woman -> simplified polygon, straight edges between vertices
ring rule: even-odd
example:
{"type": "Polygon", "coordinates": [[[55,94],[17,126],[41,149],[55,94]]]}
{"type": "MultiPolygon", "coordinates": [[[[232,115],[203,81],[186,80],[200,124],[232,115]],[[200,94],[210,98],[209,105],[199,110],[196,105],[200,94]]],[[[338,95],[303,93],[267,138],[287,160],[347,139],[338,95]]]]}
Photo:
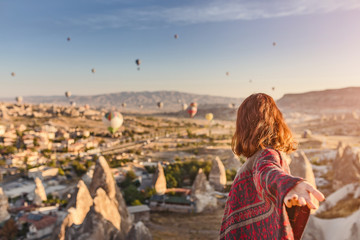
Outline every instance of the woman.
{"type": "Polygon", "coordinates": [[[292,153],[296,148],[296,144],[289,129],[284,120],[282,114],[271,97],[262,93],[250,95],[238,109],[235,133],[232,140],[232,150],[238,156],[242,155],[248,158],[244,165],[240,168],[235,178],[227,200],[220,235],[221,240],[247,239],[251,240],[260,239],[301,239],[302,235],[310,213],[310,209],[317,209],[316,205],[311,199],[312,195],[320,201],[324,200],[323,194],[301,178],[291,176],[284,154],[292,153]]]}

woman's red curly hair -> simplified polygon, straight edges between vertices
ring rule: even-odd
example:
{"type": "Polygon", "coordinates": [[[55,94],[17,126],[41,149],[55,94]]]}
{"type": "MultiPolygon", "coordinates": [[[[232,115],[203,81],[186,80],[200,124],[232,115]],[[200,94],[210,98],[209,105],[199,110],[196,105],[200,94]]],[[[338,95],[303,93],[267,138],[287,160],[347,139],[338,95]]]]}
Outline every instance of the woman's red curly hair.
{"type": "Polygon", "coordinates": [[[263,93],[256,93],[246,98],[239,108],[237,113],[236,130],[233,136],[231,145],[234,153],[239,156],[242,155],[246,157],[250,157],[259,150],[269,147],[281,151],[288,153],[293,152],[296,148],[296,143],[293,138],[291,131],[285,122],[281,113],[272,97],[263,93]]]}

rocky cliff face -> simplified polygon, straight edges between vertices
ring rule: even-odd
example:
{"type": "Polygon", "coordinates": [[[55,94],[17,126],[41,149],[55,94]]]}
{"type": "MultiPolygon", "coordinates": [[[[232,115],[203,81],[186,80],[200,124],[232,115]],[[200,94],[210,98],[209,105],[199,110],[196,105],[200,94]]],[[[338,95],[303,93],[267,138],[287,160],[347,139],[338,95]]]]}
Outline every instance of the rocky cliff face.
{"type": "MultiPolygon", "coordinates": [[[[95,240],[99,239],[106,240],[122,240],[129,239],[128,237],[132,224],[128,211],[120,191],[116,185],[109,167],[105,159],[101,156],[96,163],[93,176],[89,190],[83,181],[80,180],[71,198],[67,207],[68,214],[54,233],[53,239],[65,239],[70,240],[74,239],[95,240]]],[[[139,230],[144,231],[145,226],[139,230]]]]}
{"type": "Polygon", "coordinates": [[[335,89],[320,91],[315,91],[303,93],[295,94],[285,94],[282,98],[277,101],[278,106],[283,110],[293,111],[308,112],[318,113],[321,112],[334,112],[334,110],[351,112],[360,108],[360,87],[350,87],[348,88],[339,89],[335,89]]]}
{"type": "Polygon", "coordinates": [[[223,191],[227,181],[226,180],[226,174],[224,166],[219,157],[217,157],[213,160],[211,170],[209,174],[209,179],[210,185],[214,187],[216,191],[223,191]]]}

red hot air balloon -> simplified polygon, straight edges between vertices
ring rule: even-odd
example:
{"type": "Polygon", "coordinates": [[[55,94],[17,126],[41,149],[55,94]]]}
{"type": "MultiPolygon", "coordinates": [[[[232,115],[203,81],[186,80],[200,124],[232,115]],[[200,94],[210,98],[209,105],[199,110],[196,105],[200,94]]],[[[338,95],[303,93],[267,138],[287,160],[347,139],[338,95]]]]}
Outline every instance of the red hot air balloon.
{"type": "Polygon", "coordinates": [[[193,102],[192,102],[189,107],[187,111],[190,117],[192,118],[196,115],[197,111],[197,103],[193,102]]]}

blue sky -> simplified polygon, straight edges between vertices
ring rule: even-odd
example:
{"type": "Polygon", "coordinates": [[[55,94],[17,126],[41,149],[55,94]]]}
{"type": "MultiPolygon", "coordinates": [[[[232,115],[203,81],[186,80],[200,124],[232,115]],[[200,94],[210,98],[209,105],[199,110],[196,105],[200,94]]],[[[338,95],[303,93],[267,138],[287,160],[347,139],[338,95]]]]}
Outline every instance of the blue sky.
{"type": "Polygon", "coordinates": [[[88,95],[123,91],[164,90],[175,90],[195,93],[237,97],[245,97],[254,92],[265,92],[277,98],[286,93],[352,86],[360,86],[360,27],[360,2],[356,0],[337,1],[333,0],[276,0],[270,1],[248,0],[244,1],[228,0],[185,0],[179,1],[129,0],[0,0],[0,97],[36,95],[60,95],[69,90],[76,95],[88,95]],[[141,70],[137,71],[135,63],[136,58],[142,59],[141,70]],[[96,74],[91,73],[92,68],[96,68],[96,74]],[[178,34],[179,38],[174,40],[174,34],[178,34]],[[10,72],[15,72],[16,76],[12,77],[10,72]]]}

